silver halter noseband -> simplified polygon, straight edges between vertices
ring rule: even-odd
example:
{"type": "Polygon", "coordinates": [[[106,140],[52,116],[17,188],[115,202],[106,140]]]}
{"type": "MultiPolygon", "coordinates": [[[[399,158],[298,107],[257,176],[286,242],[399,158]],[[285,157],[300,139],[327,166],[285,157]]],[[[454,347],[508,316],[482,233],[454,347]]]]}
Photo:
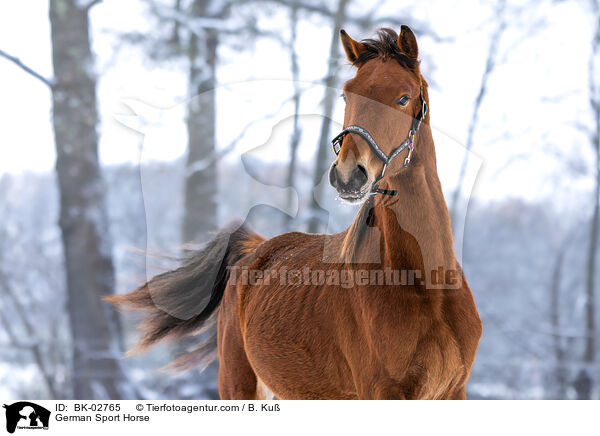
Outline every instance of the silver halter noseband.
{"type": "Polygon", "coordinates": [[[353,133],[358,135],[364,139],[379,159],[384,163],[380,174],[376,179],[373,185],[371,192],[375,194],[392,195],[396,195],[398,191],[378,188],[376,184],[384,177],[386,169],[390,162],[403,151],[408,148],[408,153],[401,170],[405,169],[409,165],[414,147],[414,138],[428,110],[427,105],[423,97],[423,88],[421,84],[420,91],[421,109],[415,118],[412,123],[406,139],[388,155],[385,154],[368,131],[362,127],[357,125],[350,125],[340,132],[332,141],[333,150],[337,157],[340,153],[344,136],[349,133],[353,133]]]}

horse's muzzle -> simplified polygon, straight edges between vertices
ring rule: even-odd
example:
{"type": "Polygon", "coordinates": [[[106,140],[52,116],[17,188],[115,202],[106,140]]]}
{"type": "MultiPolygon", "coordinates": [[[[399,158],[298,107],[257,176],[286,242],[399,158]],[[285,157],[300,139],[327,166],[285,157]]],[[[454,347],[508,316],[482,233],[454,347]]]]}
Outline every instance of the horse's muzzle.
{"type": "Polygon", "coordinates": [[[350,202],[358,202],[362,200],[369,191],[366,187],[369,182],[368,175],[366,168],[360,164],[354,166],[349,175],[341,174],[335,162],[334,162],[330,169],[329,176],[330,183],[338,192],[340,198],[350,202]]]}

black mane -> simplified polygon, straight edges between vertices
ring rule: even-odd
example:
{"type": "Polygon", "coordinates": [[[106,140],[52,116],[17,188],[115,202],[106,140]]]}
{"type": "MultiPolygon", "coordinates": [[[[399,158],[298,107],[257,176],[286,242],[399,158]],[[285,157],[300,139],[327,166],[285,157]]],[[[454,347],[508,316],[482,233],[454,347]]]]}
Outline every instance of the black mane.
{"type": "Polygon", "coordinates": [[[401,66],[412,71],[416,71],[419,65],[419,61],[408,56],[401,52],[397,44],[398,34],[393,30],[389,28],[382,28],[377,31],[377,39],[364,39],[361,42],[366,48],[352,64],[358,68],[371,59],[382,57],[385,59],[395,58],[401,66]]]}

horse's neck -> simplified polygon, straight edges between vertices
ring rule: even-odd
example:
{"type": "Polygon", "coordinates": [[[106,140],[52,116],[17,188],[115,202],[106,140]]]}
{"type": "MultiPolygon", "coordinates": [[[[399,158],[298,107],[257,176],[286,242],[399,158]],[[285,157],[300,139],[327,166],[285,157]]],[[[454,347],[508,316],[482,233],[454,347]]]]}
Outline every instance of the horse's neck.
{"type": "MultiPolygon", "coordinates": [[[[364,253],[368,258],[361,259],[362,255],[354,256],[354,261],[376,262],[387,268],[420,270],[429,287],[432,271],[452,271],[456,274],[457,262],[455,257],[448,210],[442,193],[435,162],[435,152],[429,126],[423,125],[416,145],[419,149],[419,157],[397,175],[389,178],[385,188],[397,190],[397,196],[377,195],[373,201],[365,203],[356,220],[367,220],[369,225],[363,227],[362,236],[348,239],[345,250],[350,249],[357,253],[364,253]]],[[[361,223],[355,222],[347,232],[352,233],[361,223]]]]}

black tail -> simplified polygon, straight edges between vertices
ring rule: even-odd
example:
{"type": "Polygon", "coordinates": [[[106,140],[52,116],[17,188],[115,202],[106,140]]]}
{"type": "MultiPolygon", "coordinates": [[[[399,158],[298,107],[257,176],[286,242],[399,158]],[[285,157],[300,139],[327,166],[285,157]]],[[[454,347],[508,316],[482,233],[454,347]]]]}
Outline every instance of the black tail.
{"type": "Polygon", "coordinates": [[[140,325],[143,334],[138,343],[131,351],[142,351],[165,339],[175,339],[209,330],[211,334],[197,349],[172,363],[176,368],[185,369],[200,363],[207,365],[216,355],[216,337],[215,318],[229,278],[229,267],[234,265],[246,254],[263,241],[262,237],[248,230],[238,222],[230,225],[222,230],[200,250],[191,252],[179,268],[156,276],[146,283],[130,293],[107,297],[106,300],[117,305],[139,310],[146,310],[147,314],[140,325]]]}

